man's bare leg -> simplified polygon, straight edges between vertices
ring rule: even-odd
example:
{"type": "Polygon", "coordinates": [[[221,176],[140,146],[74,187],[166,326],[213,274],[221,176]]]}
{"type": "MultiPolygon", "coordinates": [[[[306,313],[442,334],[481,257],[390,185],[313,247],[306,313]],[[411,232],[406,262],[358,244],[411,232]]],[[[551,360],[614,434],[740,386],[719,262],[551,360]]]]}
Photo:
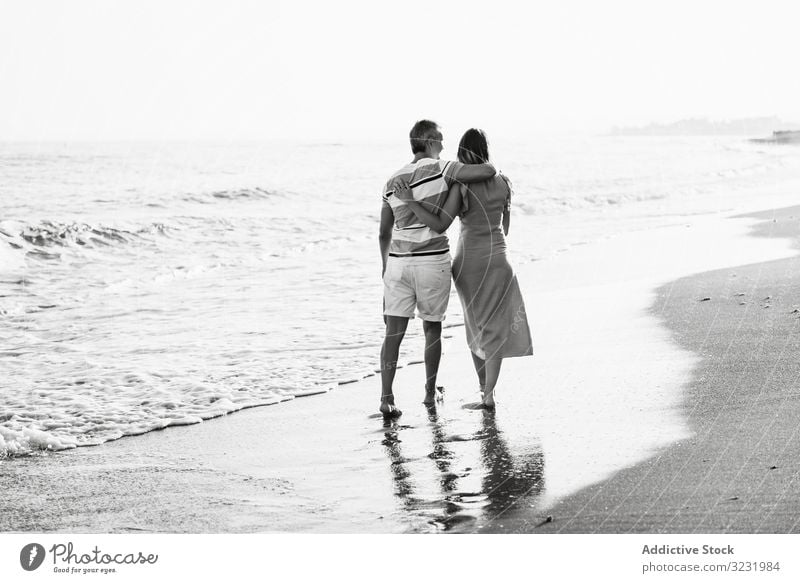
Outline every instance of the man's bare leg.
{"type": "Polygon", "coordinates": [[[425,350],[424,355],[426,375],[425,392],[424,404],[430,405],[435,403],[436,381],[441,358],[441,336],[442,326],[441,322],[423,321],[423,328],[425,336],[425,350]]]}
{"type": "Polygon", "coordinates": [[[379,410],[385,415],[398,416],[402,412],[394,406],[393,383],[397,366],[400,346],[407,328],[409,318],[394,316],[385,316],[386,330],[381,352],[381,377],[382,385],[381,402],[379,410]]]}

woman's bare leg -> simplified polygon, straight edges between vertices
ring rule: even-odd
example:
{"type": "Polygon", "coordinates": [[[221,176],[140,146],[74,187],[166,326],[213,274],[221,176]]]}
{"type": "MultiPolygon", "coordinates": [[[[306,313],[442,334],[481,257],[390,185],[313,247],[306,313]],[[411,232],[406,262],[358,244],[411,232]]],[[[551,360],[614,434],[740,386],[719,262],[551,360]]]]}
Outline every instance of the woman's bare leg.
{"type": "Polygon", "coordinates": [[[483,393],[486,382],[485,361],[476,355],[475,353],[471,352],[473,362],[479,382],[481,391],[483,393]]]}
{"type": "Polygon", "coordinates": [[[485,360],[485,383],[483,393],[483,405],[492,408],[495,406],[494,395],[494,390],[498,380],[502,363],[502,358],[490,358],[485,360]]]}

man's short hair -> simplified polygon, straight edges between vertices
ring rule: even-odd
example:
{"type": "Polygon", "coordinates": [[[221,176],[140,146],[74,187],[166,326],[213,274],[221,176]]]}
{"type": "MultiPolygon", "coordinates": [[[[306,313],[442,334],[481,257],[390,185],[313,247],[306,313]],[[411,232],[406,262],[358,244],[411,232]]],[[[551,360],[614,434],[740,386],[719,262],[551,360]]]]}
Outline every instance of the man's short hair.
{"type": "Polygon", "coordinates": [[[428,140],[440,137],[439,125],[434,122],[429,120],[420,120],[415,123],[409,134],[411,147],[413,154],[424,152],[426,148],[428,140]]]}

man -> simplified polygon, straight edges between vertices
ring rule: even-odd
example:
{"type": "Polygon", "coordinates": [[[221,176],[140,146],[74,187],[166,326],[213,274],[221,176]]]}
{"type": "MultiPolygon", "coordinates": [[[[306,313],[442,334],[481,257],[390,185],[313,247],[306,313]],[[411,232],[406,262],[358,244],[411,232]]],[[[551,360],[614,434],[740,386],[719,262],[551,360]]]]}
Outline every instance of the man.
{"type": "Polygon", "coordinates": [[[448,239],[444,233],[437,233],[418,221],[403,201],[393,196],[394,189],[406,183],[411,186],[414,199],[439,208],[443,205],[451,185],[455,182],[469,183],[486,181],[496,174],[495,168],[488,164],[474,164],[466,165],[456,162],[439,160],[443,137],[437,124],[427,119],[416,122],[410,133],[410,142],[414,159],[390,177],[384,189],[380,223],[379,242],[383,268],[385,337],[381,352],[381,374],[382,388],[380,410],[387,418],[401,416],[401,411],[395,406],[392,386],[396,370],[400,345],[406,331],[409,319],[414,317],[415,307],[422,321],[425,338],[425,363],[426,379],[424,404],[433,404],[435,400],[436,382],[441,355],[441,324],[447,308],[451,286],[451,262],[448,239]]]}

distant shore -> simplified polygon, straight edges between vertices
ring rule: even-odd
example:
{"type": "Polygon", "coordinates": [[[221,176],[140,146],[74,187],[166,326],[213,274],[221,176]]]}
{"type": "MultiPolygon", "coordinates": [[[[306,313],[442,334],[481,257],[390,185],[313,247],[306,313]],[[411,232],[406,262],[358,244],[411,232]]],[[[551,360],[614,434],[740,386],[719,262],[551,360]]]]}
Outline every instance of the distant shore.
{"type": "Polygon", "coordinates": [[[663,136],[712,135],[747,136],[768,134],[779,128],[790,130],[800,130],[800,125],[791,122],[787,122],[775,116],[769,117],[758,117],[727,120],[716,120],[704,118],[696,118],[684,119],[669,123],[652,123],[647,125],[635,127],[613,127],[610,133],[616,136],[663,136]]]}
{"type": "Polygon", "coordinates": [[[784,130],[779,131],[774,131],[770,137],[764,138],[756,138],[751,140],[752,142],[757,143],[793,144],[800,144],[800,131],[784,130]]]}

